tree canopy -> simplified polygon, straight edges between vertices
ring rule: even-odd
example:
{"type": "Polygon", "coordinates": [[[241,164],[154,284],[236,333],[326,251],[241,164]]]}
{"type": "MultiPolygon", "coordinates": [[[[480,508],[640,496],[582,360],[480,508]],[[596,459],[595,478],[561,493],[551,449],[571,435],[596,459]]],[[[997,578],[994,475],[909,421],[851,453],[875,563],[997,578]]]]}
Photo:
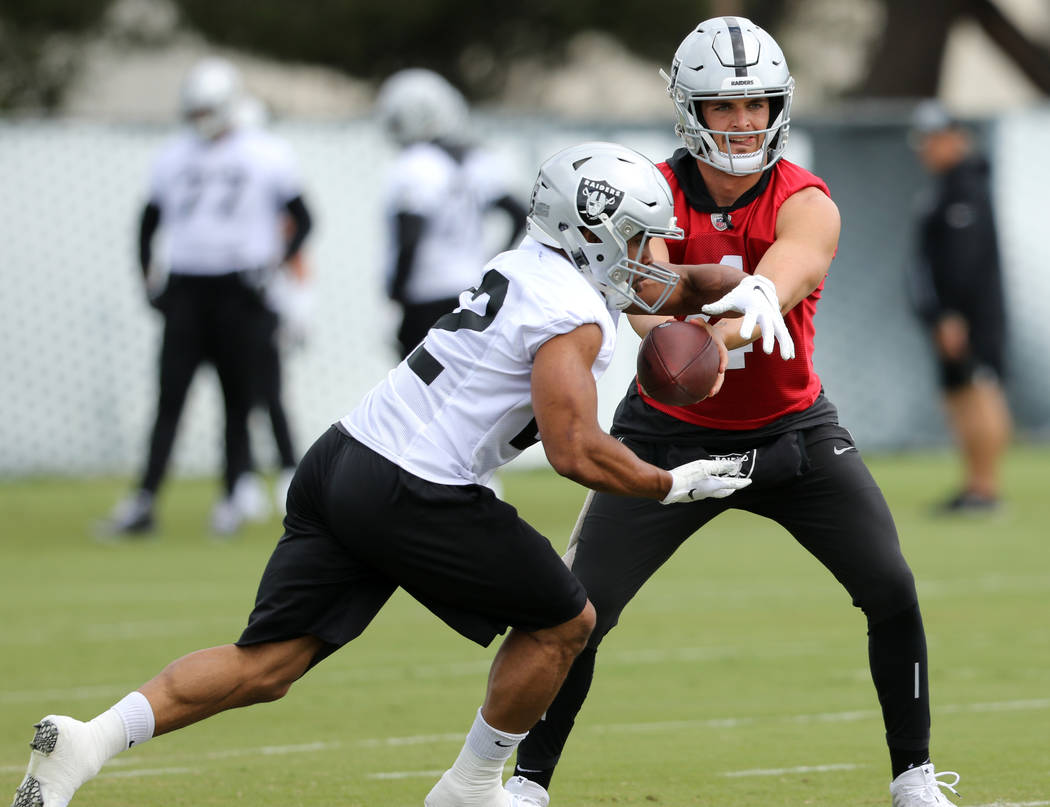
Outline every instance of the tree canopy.
{"type": "MultiPolygon", "coordinates": [[[[775,35],[793,6],[784,0],[546,0],[494,4],[486,0],[182,0],[136,0],[140,3],[170,2],[180,13],[182,24],[216,44],[245,50],[267,58],[328,66],[360,79],[378,79],[406,65],[430,67],[447,76],[474,101],[498,96],[512,64],[524,58],[560,61],[570,40],[581,31],[594,30],[610,34],[640,56],[665,61],[684,35],[680,20],[699,20],[725,12],[751,17],[775,35]]],[[[1004,15],[995,0],[882,0],[884,26],[868,57],[868,72],[852,92],[883,97],[911,97],[936,94],[949,27],[965,14],[974,19],[1035,84],[1050,93],[1050,63],[1045,46],[1026,36],[1004,15]]],[[[76,39],[104,31],[106,14],[116,0],[5,0],[0,7],[0,108],[54,109],[71,74],[77,69],[76,39]]]]}

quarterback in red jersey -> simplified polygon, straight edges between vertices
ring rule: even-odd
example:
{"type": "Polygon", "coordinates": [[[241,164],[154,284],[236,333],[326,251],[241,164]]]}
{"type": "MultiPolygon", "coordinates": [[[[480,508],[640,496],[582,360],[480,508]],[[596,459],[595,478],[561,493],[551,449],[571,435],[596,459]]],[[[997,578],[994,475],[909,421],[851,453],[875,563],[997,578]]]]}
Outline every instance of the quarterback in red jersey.
{"type": "MultiPolygon", "coordinates": [[[[825,183],[818,177],[783,159],[755,181],[751,174],[738,178],[748,198],[740,207],[732,203],[741,195],[734,196],[727,206],[711,214],[701,195],[704,190],[695,159],[684,149],[659,166],[673,190],[677,221],[687,234],[686,240],[667,243],[672,264],[717,263],[729,264],[753,274],[778,236],[778,215],[786,201],[790,211],[807,204],[806,210],[793,214],[802,244],[809,245],[804,227],[822,231],[815,260],[826,271],[838,232],[838,215],[825,183]]],[[[752,344],[742,345],[732,355],[728,378],[720,393],[695,405],[683,408],[667,407],[646,397],[647,403],[678,418],[707,428],[737,430],[760,428],[787,414],[805,410],[814,403],[821,390],[812,362],[814,336],[813,317],[823,284],[823,272],[814,289],[819,267],[795,277],[776,280],[780,299],[809,290],[797,305],[783,312],[796,349],[795,358],[785,362],[778,355],[752,350],[752,344]]],[[[757,104],[743,100],[735,102],[738,108],[753,104],[768,114],[768,102],[760,98],[757,104]]],[[[731,341],[734,329],[731,322],[721,334],[731,341]]],[[[643,320],[635,326],[648,330],[643,320]]],[[[781,241],[779,252],[788,247],[781,241]]]]}
{"type": "MultiPolygon", "coordinates": [[[[728,508],[748,511],[776,521],[840,581],[866,617],[870,668],[884,720],[891,767],[890,791],[893,807],[952,807],[945,795],[959,779],[953,772],[936,773],[929,757],[930,722],[926,642],[913,576],[903,557],[892,515],[849,432],[838,423],[837,410],[824,394],[813,364],[815,310],[837,247],[841,220],[823,180],[782,158],[787,140],[794,83],[780,48],[769,34],[743,17],[718,17],[701,23],[678,47],[667,83],[684,147],[659,166],[672,188],[678,225],[685,231],[684,241],[668,242],[670,261],[682,264],[723,263],[745,270],[768,294],[776,293],[795,350],[774,354],[772,335],[755,333],[712,305],[702,309],[730,353],[719,393],[687,408],[663,405],[643,395],[635,382],[618,408],[611,432],[648,461],[666,468],[698,457],[738,457],[752,484],[731,497],[668,508],[654,502],[599,493],[588,496],[565,558],[588,592],[597,614],[597,625],[551,707],[519,747],[515,772],[505,786],[510,793],[547,807],[551,777],[592,682],[598,645],[634,595],[687,538],[728,508]]],[[[631,316],[631,323],[641,336],[666,317],[631,316]]]]}

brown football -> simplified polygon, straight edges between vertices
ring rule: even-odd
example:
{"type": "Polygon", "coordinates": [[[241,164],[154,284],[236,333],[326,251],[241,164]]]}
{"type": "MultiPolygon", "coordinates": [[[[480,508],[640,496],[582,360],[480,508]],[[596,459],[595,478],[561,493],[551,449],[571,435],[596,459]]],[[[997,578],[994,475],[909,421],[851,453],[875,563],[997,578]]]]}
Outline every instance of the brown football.
{"type": "Polygon", "coordinates": [[[640,345],[637,360],[638,381],[646,395],[664,404],[679,406],[694,404],[706,397],[717,379],[719,360],[718,347],[706,329],[697,325],[677,320],[668,320],[650,330],[640,345]]]}

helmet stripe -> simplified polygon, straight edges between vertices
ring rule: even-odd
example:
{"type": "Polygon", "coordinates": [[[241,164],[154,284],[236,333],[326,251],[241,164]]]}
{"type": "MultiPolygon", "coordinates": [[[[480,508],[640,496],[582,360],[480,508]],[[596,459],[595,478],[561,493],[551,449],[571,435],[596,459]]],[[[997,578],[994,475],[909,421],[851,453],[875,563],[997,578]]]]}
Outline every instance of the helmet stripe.
{"type": "Polygon", "coordinates": [[[737,76],[746,76],[748,75],[744,42],[740,25],[735,17],[724,18],[728,28],[733,52],[734,64],[737,76]]]}

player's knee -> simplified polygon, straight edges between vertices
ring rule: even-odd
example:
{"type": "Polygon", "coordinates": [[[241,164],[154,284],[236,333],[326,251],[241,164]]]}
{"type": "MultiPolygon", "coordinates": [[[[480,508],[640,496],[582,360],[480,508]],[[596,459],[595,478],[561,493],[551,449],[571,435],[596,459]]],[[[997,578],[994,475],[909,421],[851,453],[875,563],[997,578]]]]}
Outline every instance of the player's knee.
{"type": "Polygon", "coordinates": [[[584,648],[596,624],[596,612],[589,599],[580,613],[564,625],[565,630],[561,632],[565,652],[574,657],[584,648]]]}
{"type": "Polygon", "coordinates": [[[906,568],[902,573],[880,580],[878,585],[855,595],[854,602],[866,615],[869,625],[877,624],[917,605],[918,600],[914,577],[906,568]]]}
{"type": "Polygon", "coordinates": [[[593,631],[597,623],[597,618],[596,611],[592,603],[588,600],[580,614],[577,618],[579,624],[578,627],[582,635],[580,639],[581,649],[586,643],[593,631]]]}

